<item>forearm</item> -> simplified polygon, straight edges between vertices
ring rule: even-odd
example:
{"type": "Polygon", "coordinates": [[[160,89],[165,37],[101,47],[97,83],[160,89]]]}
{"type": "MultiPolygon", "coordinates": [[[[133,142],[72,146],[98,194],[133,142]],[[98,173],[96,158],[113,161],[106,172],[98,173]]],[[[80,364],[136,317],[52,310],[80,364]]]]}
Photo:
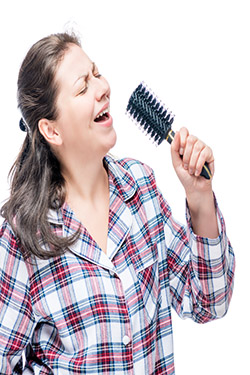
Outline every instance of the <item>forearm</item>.
{"type": "Polygon", "coordinates": [[[209,181],[199,175],[205,162],[207,162],[213,177],[214,171],[214,159],[212,150],[201,141],[190,134],[186,128],[182,128],[179,133],[177,131],[171,146],[171,150],[173,165],[178,176],[185,190],[190,213],[193,231],[198,236],[210,238],[217,238],[219,234],[214,198],[212,188],[212,177],[209,181]]]}
{"type": "Polygon", "coordinates": [[[187,193],[187,201],[190,212],[192,227],[195,234],[202,237],[213,238],[217,238],[219,235],[219,231],[218,226],[215,206],[214,197],[212,190],[203,193],[192,192],[194,193],[187,193]]]}
{"type": "MultiPolygon", "coordinates": [[[[213,200],[213,211],[215,206],[216,229],[218,221],[219,236],[216,238],[209,238],[207,230],[211,223],[211,215],[208,215],[209,224],[208,225],[203,221],[205,212],[202,219],[198,220],[198,224],[205,224],[205,233],[200,233],[206,236],[196,236],[192,227],[191,214],[189,206],[186,212],[187,227],[180,228],[180,226],[170,214],[165,226],[165,236],[168,252],[168,259],[171,290],[173,291],[172,296],[172,305],[180,316],[184,318],[188,317],[199,323],[203,323],[224,316],[227,311],[232,294],[233,287],[234,267],[235,267],[233,250],[226,234],[225,223],[221,212],[217,204],[215,197],[212,192],[213,200]],[[181,232],[182,246],[179,241],[181,232]]],[[[200,199],[204,202],[207,198],[201,196],[200,199]]],[[[195,210],[195,217],[197,208],[193,206],[191,211],[195,210]]],[[[192,199],[188,197],[191,207],[192,205],[192,199]]],[[[209,203],[208,210],[212,207],[209,203]]],[[[197,204],[198,195],[195,201],[197,204]]],[[[195,219],[193,219],[195,226],[196,224],[195,219]]]]}

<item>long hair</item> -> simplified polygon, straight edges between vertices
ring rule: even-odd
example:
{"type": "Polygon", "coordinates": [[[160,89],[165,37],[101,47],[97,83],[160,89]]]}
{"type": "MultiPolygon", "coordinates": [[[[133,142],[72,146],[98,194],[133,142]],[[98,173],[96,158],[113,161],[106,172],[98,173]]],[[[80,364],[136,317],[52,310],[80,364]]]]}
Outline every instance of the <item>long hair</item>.
{"type": "Polygon", "coordinates": [[[78,233],[73,237],[65,238],[56,235],[52,230],[48,221],[48,209],[59,209],[65,201],[65,181],[61,173],[60,164],[50,147],[38,129],[38,121],[43,118],[54,121],[58,116],[56,104],[58,93],[58,86],[55,80],[55,75],[59,64],[72,43],[81,46],[77,36],[65,33],[49,35],[35,43],[28,52],[20,68],[18,79],[18,90],[17,94],[18,104],[24,120],[27,125],[27,134],[19,154],[10,171],[11,183],[10,198],[1,209],[1,214],[11,225],[25,253],[44,259],[60,255],[76,240],[78,233]],[[42,248],[41,243],[49,245],[49,251],[42,248]]]}

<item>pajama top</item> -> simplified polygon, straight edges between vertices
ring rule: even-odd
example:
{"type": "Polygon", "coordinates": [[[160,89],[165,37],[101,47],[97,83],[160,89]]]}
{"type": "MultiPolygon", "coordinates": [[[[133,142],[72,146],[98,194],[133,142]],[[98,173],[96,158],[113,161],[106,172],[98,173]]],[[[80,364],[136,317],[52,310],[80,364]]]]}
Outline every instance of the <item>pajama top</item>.
{"type": "MultiPolygon", "coordinates": [[[[220,236],[216,239],[208,239],[193,234],[188,206],[186,211],[187,225],[183,226],[173,219],[170,207],[157,187],[153,171],[147,165],[132,159],[115,159],[107,155],[104,160],[108,171],[110,195],[109,224],[106,255],[82,225],[79,239],[63,255],[45,260],[34,258],[32,262],[24,259],[22,250],[9,224],[4,221],[0,233],[0,375],[15,374],[66,375],[75,374],[140,375],[175,374],[171,314],[172,307],[181,318],[190,318],[201,324],[226,315],[232,293],[234,269],[234,253],[227,237],[223,218],[215,200],[220,236]]],[[[48,216],[52,230],[60,236],[72,236],[80,224],[70,207],[66,203],[58,210],[50,210],[48,216]]],[[[45,243],[44,248],[50,250],[45,243]]]]}

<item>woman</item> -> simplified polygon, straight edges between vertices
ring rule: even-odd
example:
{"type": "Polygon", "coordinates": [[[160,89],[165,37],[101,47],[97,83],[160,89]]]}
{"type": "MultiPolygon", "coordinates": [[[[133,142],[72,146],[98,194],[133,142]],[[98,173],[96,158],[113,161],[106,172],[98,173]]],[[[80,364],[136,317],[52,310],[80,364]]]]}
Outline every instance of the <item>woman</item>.
{"type": "Polygon", "coordinates": [[[171,314],[170,305],[184,318],[189,317],[197,322],[202,323],[221,317],[226,313],[232,293],[234,266],[234,255],[226,235],[224,222],[213,195],[211,180],[206,180],[199,175],[206,160],[213,174],[214,163],[212,150],[183,128],[176,135],[171,147],[173,166],[185,190],[187,199],[187,227],[181,226],[173,219],[170,208],[157,188],[152,170],[148,166],[131,159],[116,160],[107,155],[116,142],[116,135],[109,110],[110,90],[108,83],[100,74],[96,66],[85,53],[76,37],[66,34],[56,34],[43,39],[30,49],[21,67],[18,82],[18,103],[23,116],[20,125],[27,133],[22,149],[12,170],[13,176],[10,198],[1,210],[5,220],[2,226],[0,239],[0,374],[100,374],[174,374],[171,314]]]}

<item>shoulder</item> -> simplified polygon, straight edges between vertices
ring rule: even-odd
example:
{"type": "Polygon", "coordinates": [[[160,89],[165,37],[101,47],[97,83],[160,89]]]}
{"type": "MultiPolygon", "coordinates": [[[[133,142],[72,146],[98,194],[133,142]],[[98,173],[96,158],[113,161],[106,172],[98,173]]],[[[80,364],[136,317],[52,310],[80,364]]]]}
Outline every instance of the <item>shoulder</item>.
{"type": "Polygon", "coordinates": [[[18,260],[22,259],[22,253],[20,249],[19,242],[15,235],[13,230],[10,224],[5,220],[2,224],[0,228],[0,251],[1,267],[2,265],[2,261],[7,260],[8,260],[9,263],[11,259],[13,263],[14,259],[18,260]]]}

